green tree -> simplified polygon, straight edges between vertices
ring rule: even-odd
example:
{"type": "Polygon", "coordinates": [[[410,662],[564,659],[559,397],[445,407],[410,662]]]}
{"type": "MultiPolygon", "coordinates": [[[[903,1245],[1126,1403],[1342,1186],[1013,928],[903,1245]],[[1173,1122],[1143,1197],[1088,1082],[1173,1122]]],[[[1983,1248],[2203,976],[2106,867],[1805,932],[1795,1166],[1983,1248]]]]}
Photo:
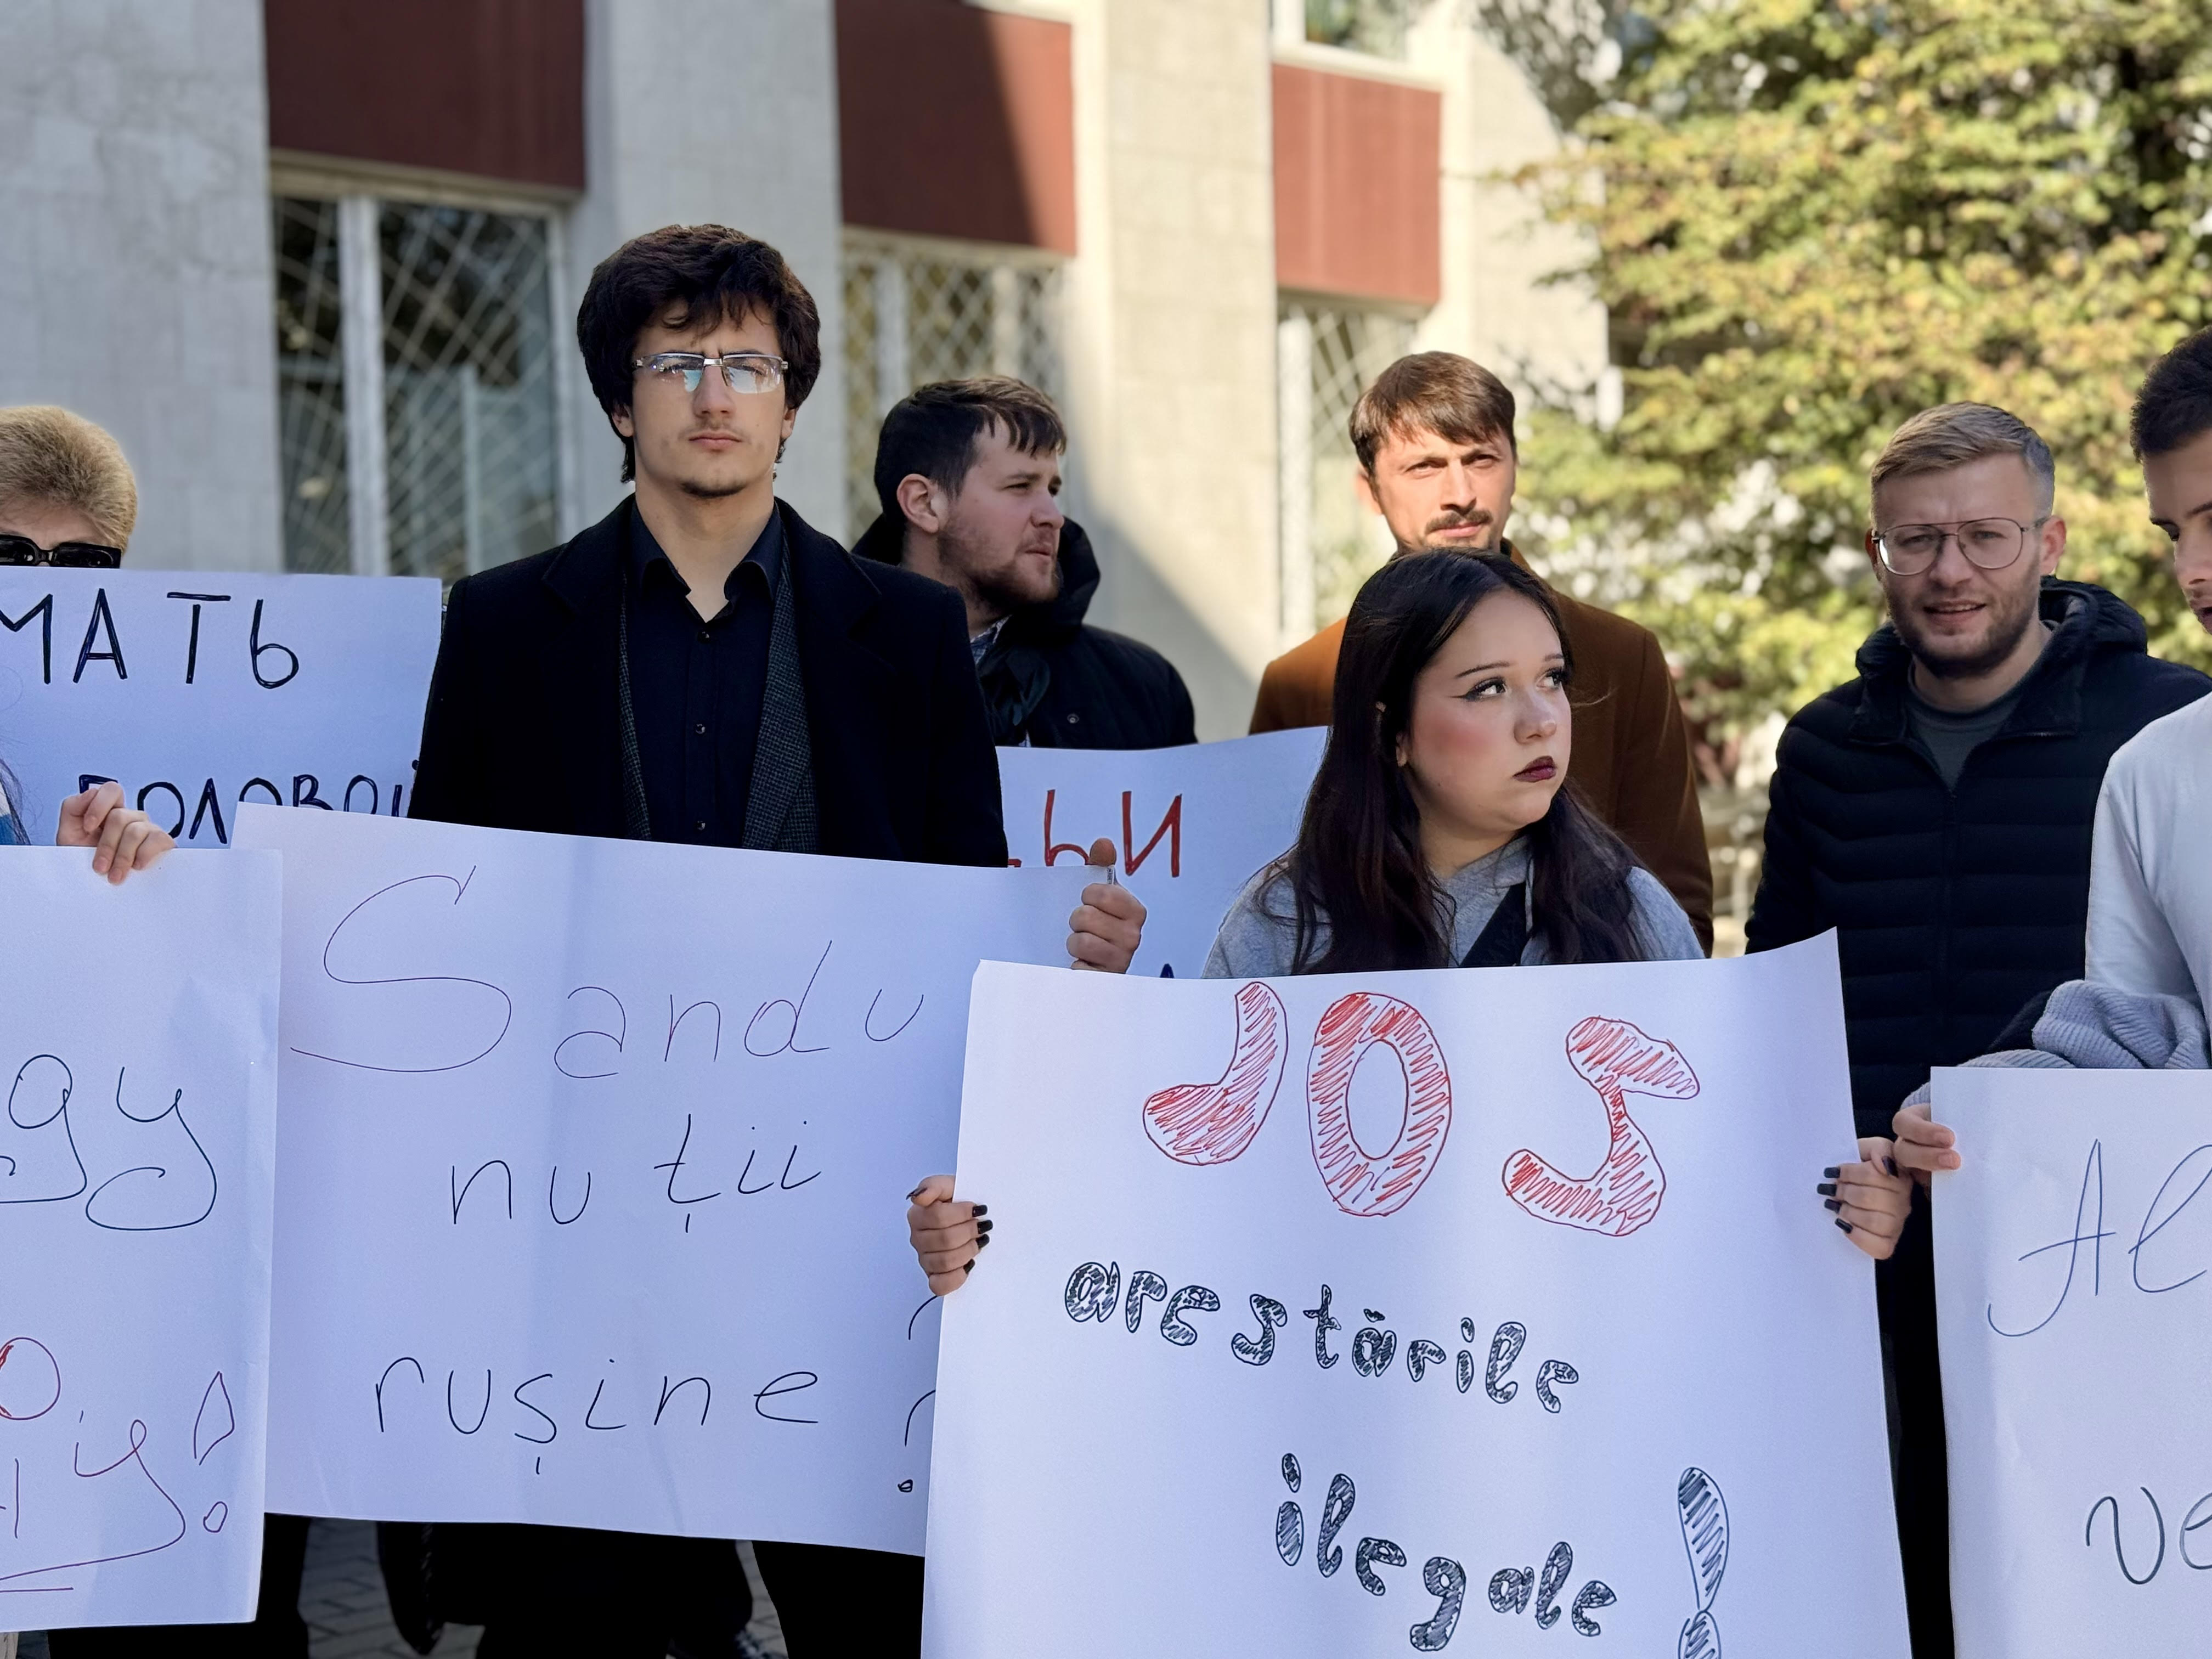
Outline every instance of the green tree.
{"type": "Polygon", "coordinates": [[[1559,162],[1527,175],[1554,216],[1587,230],[1594,252],[1585,279],[1609,308],[1622,413],[1608,431],[1554,408],[1535,412],[1528,436],[1530,520],[1568,526],[1584,548],[1647,550],[1613,597],[1655,628],[1685,663],[1685,695],[1717,748],[1769,710],[1791,708],[1848,673],[1851,652],[1875,618],[1877,597],[1862,553],[1868,467],[1896,424],[1930,404],[1971,398],[2010,408],[2045,435],[2059,463],[2057,507],[2070,526],[2066,574],[2112,586],[2145,615],[2159,653],[2205,662],[2205,639],[2178,601],[2125,439],[2128,403],[2147,366],[2212,310],[2212,0],[1654,0],[1633,15],[1605,0],[1473,0],[1480,22],[1534,77],[1573,141],[1559,162]],[[1610,67],[1593,51],[1601,26],[1615,42],[1610,67]]]}

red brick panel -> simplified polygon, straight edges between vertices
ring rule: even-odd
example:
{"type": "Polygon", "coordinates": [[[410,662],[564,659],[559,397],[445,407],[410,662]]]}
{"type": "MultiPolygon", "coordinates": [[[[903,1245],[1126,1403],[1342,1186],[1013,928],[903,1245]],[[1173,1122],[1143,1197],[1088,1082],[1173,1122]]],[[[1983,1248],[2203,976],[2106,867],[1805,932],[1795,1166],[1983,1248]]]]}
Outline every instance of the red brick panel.
{"type": "Polygon", "coordinates": [[[1432,304],[1440,298],[1440,94],[1435,91],[1278,63],[1273,69],[1274,169],[1278,284],[1282,287],[1360,298],[1432,304]]]}
{"type": "Polygon", "coordinates": [[[356,160],[440,169],[496,179],[581,191],[584,187],[584,0],[264,0],[271,145],[276,148],[356,160]]]}
{"type": "Polygon", "coordinates": [[[843,218],[848,224],[893,231],[1023,246],[1072,254],[1076,247],[1071,29],[1060,21],[982,9],[952,0],[837,0],[836,14],[843,218]]]}

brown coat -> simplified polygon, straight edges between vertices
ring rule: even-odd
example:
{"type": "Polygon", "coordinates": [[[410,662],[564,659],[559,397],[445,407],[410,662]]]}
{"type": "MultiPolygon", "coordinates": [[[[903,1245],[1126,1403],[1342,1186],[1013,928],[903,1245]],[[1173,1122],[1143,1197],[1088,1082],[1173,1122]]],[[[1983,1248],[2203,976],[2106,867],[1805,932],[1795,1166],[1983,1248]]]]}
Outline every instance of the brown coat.
{"type": "MultiPolygon", "coordinates": [[[[1709,951],[1711,944],[1712,880],[1686,725],[1658,641],[1646,628],[1553,589],[1575,656],[1574,726],[1570,774],[1588,802],[1681,904],[1709,951]]],[[[1254,733],[1329,723],[1335,670],[1345,625],[1340,620],[1269,664],[1262,677],[1250,728],[1254,733]]]]}

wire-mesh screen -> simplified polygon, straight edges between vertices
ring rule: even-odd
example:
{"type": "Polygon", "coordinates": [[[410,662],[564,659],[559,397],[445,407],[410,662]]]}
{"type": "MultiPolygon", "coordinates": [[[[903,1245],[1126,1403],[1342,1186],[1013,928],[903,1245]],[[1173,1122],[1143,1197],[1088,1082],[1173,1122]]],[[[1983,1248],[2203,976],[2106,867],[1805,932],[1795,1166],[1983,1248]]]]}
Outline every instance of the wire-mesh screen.
{"type": "Polygon", "coordinates": [[[540,218],[450,206],[389,203],[378,216],[383,310],[389,544],[393,574],[433,575],[447,580],[545,549],[556,542],[556,445],[546,222],[540,218]]]}
{"type": "Polygon", "coordinates": [[[915,386],[939,380],[998,374],[1019,377],[1058,400],[1065,393],[1058,267],[1030,260],[1008,260],[979,248],[971,256],[933,245],[910,246],[872,238],[848,243],[844,257],[848,453],[848,520],[856,536],[879,511],[872,471],[881,421],[890,407],[915,386]]]}
{"type": "Polygon", "coordinates": [[[1390,545],[1388,533],[1358,499],[1352,479],[1356,459],[1349,435],[1350,416],[1364,388],[1386,367],[1411,349],[1414,325],[1404,316],[1382,312],[1291,303],[1283,310],[1304,317],[1311,326],[1310,524],[1317,625],[1345,616],[1360,584],[1387,559],[1390,545]]]}
{"type": "Polygon", "coordinates": [[[350,568],[344,396],[340,339],[338,214],[334,202],[279,198],[273,202],[278,409],[285,557],[288,568],[301,572],[342,573],[350,568]]]}

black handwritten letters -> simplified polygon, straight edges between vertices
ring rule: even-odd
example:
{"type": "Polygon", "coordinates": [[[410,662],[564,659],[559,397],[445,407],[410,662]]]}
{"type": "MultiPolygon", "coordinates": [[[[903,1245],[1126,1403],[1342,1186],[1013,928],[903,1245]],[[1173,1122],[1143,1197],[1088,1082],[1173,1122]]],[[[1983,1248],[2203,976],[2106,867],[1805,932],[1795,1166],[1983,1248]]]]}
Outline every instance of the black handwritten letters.
{"type": "MultiPolygon", "coordinates": [[[[1365,1307],[1347,1346],[1336,1346],[1345,1322],[1334,1312],[1335,1291],[1326,1282],[1320,1286],[1317,1305],[1302,1311],[1312,1326],[1312,1352],[1316,1366],[1326,1372],[1348,1357],[1351,1374],[1371,1381],[1398,1374],[1418,1385],[1433,1370],[1438,1379],[1454,1378],[1458,1394],[1468,1395],[1476,1379],[1479,1326],[1468,1316],[1459,1321],[1460,1346],[1455,1365],[1449,1349],[1423,1335],[1402,1340],[1383,1310],[1365,1307]]],[[[1194,1316],[1219,1313],[1224,1304],[1215,1290],[1194,1283],[1171,1288],[1167,1279],[1148,1267],[1132,1270],[1125,1281],[1119,1262],[1080,1263],[1066,1279],[1061,1299],[1068,1318],[1076,1322],[1119,1323],[1132,1335],[1152,1323],[1160,1337],[1176,1348],[1195,1349],[1201,1339],[1194,1316]],[[1161,1304],[1156,1323],[1151,1308],[1161,1304]]],[[[1247,1298],[1253,1330],[1231,1332],[1226,1344],[1232,1358],[1249,1367],[1266,1366],[1278,1355],[1277,1333],[1290,1325],[1289,1307],[1271,1296],[1255,1292],[1247,1298]]],[[[1494,1328],[1481,1367],[1484,1395],[1495,1405],[1510,1405],[1520,1395],[1521,1382],[1511,1376],[1528,1337],[1526,1326],[1509,1319],[1494,1328]]],[[[1562,1389],[1581,1381],[1576,1367],[1562,1359],[1547,1358],[1535,1367],[1530,1392],[1547,1413],[1563,1410],[1562,1389]]]]}
{"type": "MultiPolygon", "coordinates": [[[[1616,1604],[1616,1594],[1601,1580],[1589,1580],[1563,1605],[1574,1561],[1574,1550],[1563,1540],[1553,1547],[1541,1569],[1501,1567],[1488,1581],[1487,1599],[1492,1612],[1510,1616],[1532,1611],[1537,1629],[1551,1630],[1565,1613],[1571,1629],[1586,1638],[1604,1633],[1593,1612],[1616,1604]]],[[[1459,1626],[1467,1600],[1468,1576],[1460,1561],[1437,1554],[1424,1563],[1420,1583],[1435,1605],[1407,1631],[1407,1644],[1417,1652],[1445,1650],[1459,1626]]],[[[1328,1483],[1315,1534],[1314,1565],[1323,1578],[1334,1577],[1346,1565],[1345,1539],[1359,1498],[1352,1478],[1338,1472],[1328,1483]]],[[[1306,1523],[1301,1502],[1304,1473],[1295,1454],[1285,1453],[1280,1460],[1279,1475],[1291,1494],[1276,1510],[1273,1540],[1276,1554],[1286,1567],[1297,1567],[1304,1552],[1306,1523]]],[[[1410,1558],[1393,1539],[1359,1536],[1350,1558],[1353,1581],[1371,1596],[1387,1596],[1392,1584],[1377,1569],[1406,1567],[1410,1558]]]]}
{"type": "MultiPolygon", "coordinates": [[[[252,689],[251,695],[281,694],[301,682],[307,666],[267,598],[221,591],[222,583],[167,591],[150,611],[100,583],[0,594],[0,669],[68,695],[73,686],[135,686],[154,698],[218,681],[252,689]],[[131,625],[118,623],[118,605],[131,625]]],[[[182,843],[228,846],[239,806],[248,801],[400,817],[411,779],[356,754],[350,767],[305,755],[276,755],[258,770],[217,775],[117,777],[107,772],[75,768],[75,789],[120,781],[132,803],[182,843]]]]}
{"type": "Polygon", "coordinates": [[[96,1182],[82,1153],[73,1115],[88,1109],[75,1103],[76,1073],[55,1054],[38,1054],[23,1060],[13,1073],[0,1125],[0,1206],[81,1202],[84,1218],[96,1229],[125,1232],[167,1232],[196,1226],[214,1212],[222,1187],[215,1166],[185,1116],[184,1088],[139,1103],[127,1067],[118,1066],[112,1094],[112,1117],[95,1127],[118,1166],[103,1170],[96,1182]]]}
{"type": "MultiPolygon", "coordinates": [[[[379,1436],[471,1437],[489,1431],[538,1447],[551,1447],[564,1433],[648,1435],[655,1432],[706,1429],[717,1409],[714,1379],[699,1371],[665,1370],[647,1376],[624,1376],[612,1358],[594,1375],[575,1376],[519,1368],[504,1378],[491,1366],[448,1365],[441,1377],[415,1352],[392,1358],[373,1380],[368,1400],[379,1436]]],[[[754,1419],[797,1427],[817,1426],[821,1419],[809,1409],[822,1377],[811,1370],[781,1372],[750,1388],[724,1389],[722,1398],[754,1419]]]]}

